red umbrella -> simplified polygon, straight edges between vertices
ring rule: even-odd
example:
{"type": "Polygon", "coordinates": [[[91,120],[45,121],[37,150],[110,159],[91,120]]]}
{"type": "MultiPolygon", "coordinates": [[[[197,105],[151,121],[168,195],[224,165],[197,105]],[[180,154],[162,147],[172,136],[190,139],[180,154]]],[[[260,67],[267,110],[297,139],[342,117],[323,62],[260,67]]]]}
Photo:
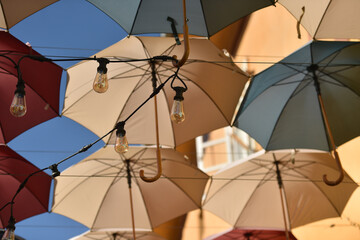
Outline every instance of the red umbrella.
{"type": "Polygon", "coordinates": [[[36,125],[59,115],[59,92],[62,72],[62,68],[51,62],[37,60],[33,58],[44,59],[41,55],[25,44],[7,32],[0,31],[0,143],[7,143],[15,137],[23,132],[36,125]],[[9,111],[15,92],[19,77],[19,70],[21,73],[20,78],[25,82],[25,91],[27,111],[23,117],[14,117],[9,111]]]}
{"type": "MultiPolygon", "coordinates": [[[[257,229],[245,229],[235,228],[226,231],[219,234],[213,235],[205,239],[206,240],[286,240],[286,236],[284,231],[279,230],[257,229]]],[[[289,240],[296,240],[292,233],[289,233],[289,240]]]]}
{"type": "MultiPolygon", "coordinates": [[[[27,218],[48,211],[48,206],[51,180],[50,176],[43,172],[39,172],[31,177],[27,182],[24,188],[20,191],[15,199],[13,206],[13,216],[17,222],[27,218]]],[[[0,207],[2,207],[9,203],[12,199],[20,185],[30,174],[40,170],[38,168],[22,157],[5,145],[0,145],[0,187],[1,191],[0,198],[0,207]]],[[[10,215],[11,206],[7,205],[0,213],[0,228],[4,228],[7,226],[11,213],[10,215]]]]}

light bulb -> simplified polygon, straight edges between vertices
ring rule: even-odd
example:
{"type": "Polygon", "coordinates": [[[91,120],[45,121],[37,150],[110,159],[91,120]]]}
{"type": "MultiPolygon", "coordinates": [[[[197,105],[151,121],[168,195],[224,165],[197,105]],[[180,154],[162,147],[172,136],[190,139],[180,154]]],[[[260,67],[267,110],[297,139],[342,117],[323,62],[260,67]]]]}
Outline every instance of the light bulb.
{"type": "Polygon", "coordinates": [[[93,87],[94,91],[98,92],[99,93],[103,93],[107,91],[108,87],[108,82],[107,73],[102,70],[98,70],[93,83],[93,87]]]}
{"type": "Polygon", "coordinates": [[[10,107],[10,112],[13,116],[17,117],[21,117],[25,115],[27,110],[26,103],[25,94],[24,94],[20,92],[15,92],[13,100],[10,107]]]}
{"type": "Polygon", "coordinates": [[[187,89],[182,87],[173,87],[176,93],[172,107],[171,114],[171,120],[177,123],[180,123],[184,121],[185,120],[185,116],[183,102],[184,99],[183,94],[187,89]]]}
{"type": "Polygon", "coordinates": [[[177,123],[180,123],[184,121],[185,120],[185,116],[183,104],[183,100],[174,100],[172,107],[171,116],[171,120],[177,123]]]}
{"type": "Polygon", "coordinates": [[[1,240],[15,240],[15,229],[13,228],[7,228],[2,237],[1,240]]]}
{"type": "Polygon", "coordinates": [[[116,127],[117,128],[116,135],[115,147],[115,151],[119,153],[126,153],[128,150],[128,142],[126,136],[126,132],[124,129],[124,122],[119,122],[116,127]]]}
{"type": "Polygon", "coordinates": [[[97,69],[97,73],[94,80],[93,85],[94,92],[95,91],[99,93],[103,93],[107,91],[108,87],[107,69],[106,66],[109,62],[109,60],[105,58],[98,58],[97,60],[99,64],[99,66],[97,69]]]}

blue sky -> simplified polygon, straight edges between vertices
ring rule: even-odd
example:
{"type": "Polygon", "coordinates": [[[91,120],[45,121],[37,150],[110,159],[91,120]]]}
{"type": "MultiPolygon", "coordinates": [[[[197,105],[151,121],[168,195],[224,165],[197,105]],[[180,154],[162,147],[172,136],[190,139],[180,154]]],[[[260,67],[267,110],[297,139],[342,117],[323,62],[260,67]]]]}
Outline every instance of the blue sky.
{"type": "MultiPolygon", "coordinates": [[[[83,0],[61,0],[24,20],[10,29],[10,33],[24,42],[29,42],[35,50],[51,58],[55,56],[71,56],[86,57],[95,53],[100,50],[109,46],[127,36],[120,26],[92,5],[83,0]]],[[[39,125],[19,136],[9,143],[10,147],[40,168],[49,166],[76,152],[86,145],[96,140],[96,136],[83,127],[68,118],[56,118],[39,125]]],[[[16,234],[29,240],[49,239],[56,240],[68,239],[87,230],[83,225],[57,214],[51,213],[45,213],[22,221],[16,224],[16,234]]],[[[58,166],[60,171],[79,161],[102,146],[101,143],[94,146],[87,152],[79,155],[58,166]]],[[[66,80],[66,74],[63,74],[61,93],[61,105],[62,107],[66,80]]],[[[56,62],[65,69],[76,62],[56,62]]]]}

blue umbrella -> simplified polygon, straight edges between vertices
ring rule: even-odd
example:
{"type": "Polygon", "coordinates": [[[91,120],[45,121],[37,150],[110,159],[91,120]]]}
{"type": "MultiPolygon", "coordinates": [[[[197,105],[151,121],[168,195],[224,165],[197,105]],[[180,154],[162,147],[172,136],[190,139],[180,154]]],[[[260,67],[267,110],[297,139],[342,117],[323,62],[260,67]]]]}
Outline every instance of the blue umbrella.
{"type": "Polygon", "coordinates": [[[343,179],[343,171],[337,154],[336,147],[360,135],[360,98],[360,85],[358,80],[360,59],[360,43],[352,42],[336,42],[314,41],[295,52],[278,63],[255,76],[252,80],[235,120],[234,125],[250,134],[264,149],[269,150],[296,148],[319,149],[333,152],[341,172],[339,179],[333,182],[329,182],[324,175],[325,182],[333,185],[337,184],[343,179]]]}

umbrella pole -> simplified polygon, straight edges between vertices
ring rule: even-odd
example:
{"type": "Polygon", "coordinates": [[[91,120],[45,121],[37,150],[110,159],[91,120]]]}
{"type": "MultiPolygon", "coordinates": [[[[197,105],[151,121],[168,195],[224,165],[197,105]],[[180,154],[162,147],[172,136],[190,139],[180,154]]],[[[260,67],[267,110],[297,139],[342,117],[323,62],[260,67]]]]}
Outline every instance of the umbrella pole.
{"type": "Polygon", "coordinates": [[[337,185],[343,180],[344,176],[344,171],[341,163],[340,158],[336,149],[335,141],[334,140],[330,127],[324,105],[320,89],[320,85],[318,81],[318,78],[315,71],[319,68],[316,64],[314,64],[307,68],[307,69],[313,73],[313,77],[319,103],[326,130],[334,156],[335,159],[339,170],[339,174],[340,174],[337,180],[333,181],[328,180],[326,174],[323,175],[323,181],[328,185],[333,186],[337,185]]]}
{"type": "Polygon", "coordinates": [[[275,166],[276,166],[276,172],[277,178],[280,194],[281,203],[282,207],[283,216],[285,231],[286,240],[289,240],[289,233],[287,223],[288,216],[287,215],[288,213],[286,207],[285,209],[285,205],[283,197],[284,194],[283,189],[283,184],[279,167],[279,161],[277,161],[274,154],[273,154],[275,166]]]}
{"type": "MultiPolygon", "coordinates": [[[[140,170],[140,176],[143,181],[148,182],[153,182],[159,179],[162,173],[162,164],[160,147],[159,138],[158,116],[157,99],[157,95],[155,95],[154,98],[154,105],[155,117],[156,137],[156,143],[157,163],[157,175],[151,178],[145,177],[144,170],[140,170]]],[[[152,80],[154,92],[156,89],[156,83],[157,79],[156,78],[155,63],[154,61],[150,62],[150,63],[152,71],[152,80]]]]}
{"type": "Polygon", "coordinates": [[[126,164],[127,178],[129,192],[130,202],[131,213],[132,227],[133,239],[136,240],[135,226],[134,215],[133,202],[131,186],[131,179],[130,164],[130,160],[128,159],[125,160],[126,164]]]}

